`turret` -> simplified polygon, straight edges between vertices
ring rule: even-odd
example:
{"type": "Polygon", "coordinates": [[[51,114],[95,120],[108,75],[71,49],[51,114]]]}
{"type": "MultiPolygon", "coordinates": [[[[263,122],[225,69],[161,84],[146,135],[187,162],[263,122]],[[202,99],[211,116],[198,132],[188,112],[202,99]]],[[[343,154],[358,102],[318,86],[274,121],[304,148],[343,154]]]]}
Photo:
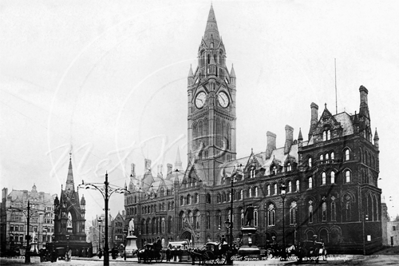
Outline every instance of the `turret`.
{"type": "Polygon", "coordinates": [[[188,86],[190,86],[194,84],[194,77],[192,69],[192,68],[191,64],[190,67],[188,75],[188,86]]]}
{"type": "Polygon", "coordinates": [[[83,215],[85,212],[85,208],[86,202],[84,196],[85,195],[82,195],[80,204],[81,206],[81,210],[83,215]]]}
{"type": "Polygon", "coordinates": [[[232,65],[230,73],[230,84],[235,87],[236,83],[236,76],[234,68],[234,66],[232,65]]]}
{"type": "Polygon", "coordinates": [[[303,136],[302,135],[301,128],[299,128],[298,141],[300,144],[303,140],[303,136]]]}

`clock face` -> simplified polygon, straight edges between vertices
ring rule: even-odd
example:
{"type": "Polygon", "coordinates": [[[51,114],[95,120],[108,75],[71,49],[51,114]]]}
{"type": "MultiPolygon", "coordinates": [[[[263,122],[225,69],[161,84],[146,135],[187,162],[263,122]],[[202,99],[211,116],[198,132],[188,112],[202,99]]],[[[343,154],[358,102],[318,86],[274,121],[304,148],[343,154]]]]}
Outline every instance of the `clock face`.
{"type": "Polygon", "coordinates": [[[195,104],[197,108],[202,108],[204,105],[206,100],[206,96],[205,92],[201,91],[203,92],[198,93],[195,100],[195,104]]]}
{"type": "Polygon", "coordinates": [[[220,105],[224,108],[226,108],[229,104],[229,99],[228,95],[224,92],[220,92],[218,95],[218,101],[220,105]]]}

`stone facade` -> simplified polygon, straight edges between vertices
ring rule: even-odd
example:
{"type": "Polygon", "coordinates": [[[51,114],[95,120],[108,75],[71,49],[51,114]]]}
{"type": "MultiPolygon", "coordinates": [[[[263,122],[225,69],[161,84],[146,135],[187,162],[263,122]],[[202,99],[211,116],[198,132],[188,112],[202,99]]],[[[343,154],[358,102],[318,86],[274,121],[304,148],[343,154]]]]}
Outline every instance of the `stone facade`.
{"type": "Polygon", "coordinates": [[[399,246],[399,221],[391,221],[387,223],[387,230],[388,246],[399,246]]]}
{"type": "Polygon", "coordinates": [[[30,244],[34,244],[34,251],[37,251],[48,243],[52,243],[52,237],[54,232],[53,213],[53,205],[52,203],[55,196],[45,192],[38,192],[36,187],[34,184],[31,190],[12,190],[8,195],[8,189],[3,187],[2,194],[2,215],[3,219],[2,224],[1,240],[3,249],[2,252],[12,249],[25,249],[26,245],[26,241],[25,237],[27,232],[27,214],[30,218],[29,225],[29,234],[31,237],[30,244]],[[27,211],[28,201],[29,201],[30,210],[29,215],[27,211]]]}
{"type": "Polygon", "coordinates": [[[381,218],[381,191],[378,187],[379,163],[379,138],[376,130],[373,139],[368,101],[368,90],[360,85],[360,109],[354,115],[346,113],[331,114],[326,105],[319,118],[318,104],[312,103],[310,113],[310,127],[306,140],[299,129],[298,138],[294,140],[294,129],[287,124],[284,147],[276,147],[276,134],[267,131],[267,148],[261,153],[250,152],[248,156],[236,159],[236,76],[233,67],[229,72],[226,67],[226,49],[220,37],[212,6],[208,16],[205,33],[198,50],[198,66],[194,72],[190,66],[188,78],[188,164],[186,168],[181,167],[179,150],[174,168],[168,163],[165,176],[160,165],[156,175],[152,174],[151,160],[145,159],[145,174],[136,175],[133,163],[129,189],[131,193],[125,193],[126,220],[135,219],[135,230],[138,237],[138,247],[145,242],[154,242],[158,236],[168,241],[186,240],[195,246],[200,246],[210,240],[219,241],[223,235],[234,240],[242,238],[241,227],[248,224],[247,209],[251,210],[250,225],[258,229],[252,239],[255,245],[263,246],[275,236],[279,243],[293,244],[316,237],[325,243],[329,252],[369,253],[382,247],[381,218]],[[233,235],[230,237],[225,221],[231,222],[231,216],[233,224],[233,235]],[[286,188],[286,194],[282,193],[281,187],[286,188]]]}

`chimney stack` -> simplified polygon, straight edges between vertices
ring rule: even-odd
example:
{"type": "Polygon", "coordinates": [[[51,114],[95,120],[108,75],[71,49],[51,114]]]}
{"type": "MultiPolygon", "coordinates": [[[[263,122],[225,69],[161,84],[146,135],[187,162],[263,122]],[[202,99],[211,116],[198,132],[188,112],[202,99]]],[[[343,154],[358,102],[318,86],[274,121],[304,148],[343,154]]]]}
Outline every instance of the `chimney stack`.
{"type": "Polygon", "coordinates": [[[284,154],[288,154],[290,152],[291,146],[293,142],[293,134],[294,130],[292,126],[286,125],[285,128],[286,137],[284,149],[284,154]]]}
{"type": "Polygon", "coordinates": [[[318,121],[318,105],[313,102],[312,102],[310,106],[311,108],[311,123],[309,132],[308,137],[309,140],[312,137],[313,133],[314,130],[318,121]]]}
{"type": "Polygon", "coordinates": [[[135,164],[133,163],[131,163],[131,176],[134,177],[135,175],[135,164]]]}
{"type": "Polygon", "coordinates": [[[266,156],[266,159],[268,159],[270,158],[273,151],[274,150],[276,149],[276,134],[273,133],[269,131],[268,130],[266,134],[267,138],[266,156]]]}
{"type": "Polygon", "coordinates": [[[145,169],[144,167],[145,171],[147,171],[151,172],[151,160],[147,159],[145,159],[145,169]]]}
{"type": "Polygon", "coordinates": [[[359,115],[362,116],[369,118],[370,118],[368,104],[368,91],[362,84],[359,89],[360,95],[360,106],[359,115]]]}
{"type": "Polygon", "coordinates": [[[167,175],[171,174],[173,172],[173,168],[172,164],[168,163],[167,166],[167,175]]]}

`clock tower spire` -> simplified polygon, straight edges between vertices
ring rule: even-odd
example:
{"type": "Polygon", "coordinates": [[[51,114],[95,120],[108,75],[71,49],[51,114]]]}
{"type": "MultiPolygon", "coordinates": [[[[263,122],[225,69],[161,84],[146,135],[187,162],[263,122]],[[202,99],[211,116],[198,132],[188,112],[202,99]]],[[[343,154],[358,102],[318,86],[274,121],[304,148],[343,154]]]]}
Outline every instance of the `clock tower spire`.
{"type": "Polygon", "coordinates": [[[194,73],[190,65],[187,90],[188,96],[188,160],[196,170],[197,176],[200,168],[202,172],[201,179],[210,186],[218,183],[217,177],[220,172],[219,166],[224,162],[236,159],[236,87],[235,82],[236,78],[234,68],[230,72],[226,66],[226,50],[219,32],[213,6],[211,6],[208,16],[204,35],[201,41],[198,51],[198,65],[194,73]]]}

